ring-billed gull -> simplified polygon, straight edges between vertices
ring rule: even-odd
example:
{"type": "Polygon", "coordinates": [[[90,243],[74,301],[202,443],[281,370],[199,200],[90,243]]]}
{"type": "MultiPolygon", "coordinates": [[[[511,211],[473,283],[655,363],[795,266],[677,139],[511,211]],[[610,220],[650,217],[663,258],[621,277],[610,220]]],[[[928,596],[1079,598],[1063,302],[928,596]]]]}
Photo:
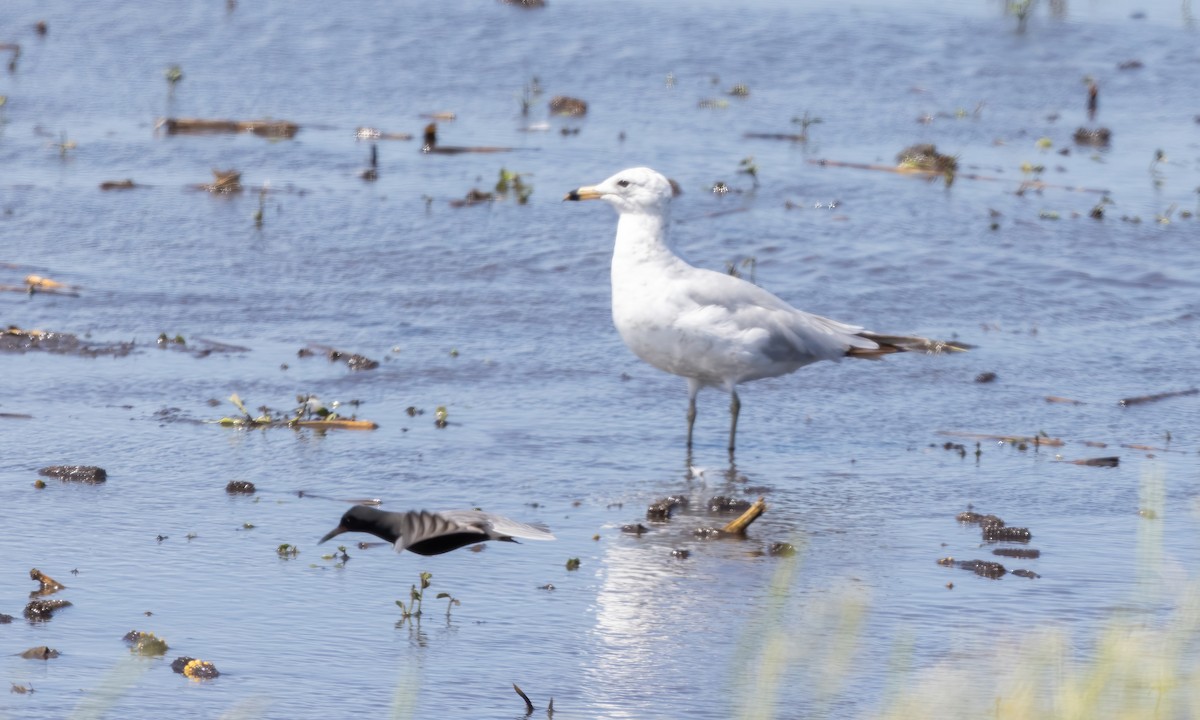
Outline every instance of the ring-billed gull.
{"type": "Polygon", "coordinates": [[[787,374],[814,362],[849,357],[875,359],[894,352],[919,351],[930,353],[965,350],[965,345],[916,337],[883,335],[796,309],[763,288],[734,276],[692,266],[674,252],[666,239],[672,186],[664,176],[648,168],[634,168],[622,171],[596,185],[581,187],[567,194],[564,200],[606,200],[619,214],[611,272],[613,322],[626,345],[643,361],[687,380],[689,392],[687,446],[691,450],[697,395],[701,387],[714,386],[731,394],[730,454],[734,449],[740,402],[736,387],[742,382],[787,374]]]}
{"type": "Polygon", "coordinates": [[[516,542],[515,538],[538,540],[555,540],[554,536],[543,526],[525,524],[498,515],[476,510],[423,511],[389,512],[358,504],[345,512],[337,526],[320,540],[319,544],[345,532],[362,532],[371,534],[393,544],[396,552],[408,551],[425,556],[442,554],[465,546],[490,540],[516,542]]]}

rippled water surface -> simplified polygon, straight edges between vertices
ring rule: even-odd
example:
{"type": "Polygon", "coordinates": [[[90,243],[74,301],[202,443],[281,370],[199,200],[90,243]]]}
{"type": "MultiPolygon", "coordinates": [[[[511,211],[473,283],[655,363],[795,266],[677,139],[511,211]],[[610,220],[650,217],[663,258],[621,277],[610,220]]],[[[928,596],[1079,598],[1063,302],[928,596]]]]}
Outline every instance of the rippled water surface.
{"type": "MultiPolygon", "coordinates": [[[[308,6],[279,2],[45,4],[11,0],[0,5],[0,40],[22,46],[0,82],[0,285],[20,286],[28,273],[79,286],[78,296],[0,292],[0,324],[70,333],[94,347],[135,342],[125,356],[0,353],[0,613],[0,680],[35,692],[0,694],[0,717],[523,717],[512,683],[563,718],[880,717],[916,698],[929,716],[962,717],[993,708],[1023,639],[1060,637],[1068,667],[1090,668],[1105,628],[1119,619],[1147,631],[1175,627],[1193,592],[1200,539],[1199,395],[1123,407],[1118,400],[1195,387],[1200,287],[1198,40],[1189,2],[1036,3],[1023,34],[1000,2],[715,3],[553,2],[537,11],[490,2],[308,6]],[[642,364],[623,346],[609,319],[608,265],[616,218],[606,206],[559,202],[565,192],[634,165],[654,166],[679,182],[672,237],[695,264],[723,270],[729,264],[799,307],[881,331],[955,338],[978,347],[967,355],[824,364],[744,387],[736,468],[726,455],[727,396],[702,392],[691,479],[684,447],[685,383],[642,364]],[[427,558],[350,544],[344,565],[316,544],[352,499],[374,497],[388,509],[478,507],[551,526],[559,540],[427,558]],[[374,432],[247,431],[215,425],[236,392],[250,405],[288,410],[309,393],[380,424],[374,432]],[[302,127],[294,139],[156,133],[160,116],[292,120],[302,127]],[[1000,558],[954,515],[970,506],[1031,530],[1038,560],[1000,558]],[[923,141],[960,159],[955,184],[810,160],[890,166],[901,149],[923,141]],[[691,530],[728,521],[703,509],[712,495],[767,499],[768,511],[741,540],[698,540],[691,530]],[[21,618],[34,566],[65,583],[70,606],[39,625],[21,618]],[[460,209],[449,202],[494,184],[502,167],[522,173],[533,195],[460,209]],[[422,155],[423,115],[443,111],[442,144],[514,147],[506,154],[422,155]],[[105,485],[33,484],[41,466],[95,464],[109,472],[105,485]],[[997,560],[1041,575],[990,580],[934,562],[943,558],[997,560]],[[360,125],[419,137],[379,141],[378,181],[360,180],[370,146],[354,139],[360,125]],[[367,372],[296,353],[315,342],[381,361],[367,372]],[[121,635],[151,630],[172,645],[165,659],[131,658],[121,635]],[[247,191],[223,197],[192,189],[216,168],[238,168],[247,191]],[[181,654],[213,661],[223,675],[192,683],[166,667],[181,654]],[[421,623],[396,623],[420,572],[433,573],[421,623]],[[1063,446],[1025,448],[939,432],[1061,437],[1063,446]],[[692,501],[667,524],[646,521],[646,504],[672,493],[692,501]],[[201,356],[155,345],[160,333],[235,347],[201,356]],[[548,117],[553,94],[588,100],[586,118],[548,117]],[[1111,128],[1109,148],[1075,145],[1076,128],[1111,128]],[[746,138],[744,133],[799,133],[809,113],[808,143],[746,138]],[[1087,119],[1085,75],[1099,83],[1099,114],[1087,119]],[[229,480],[255,482],[255,497],[227,496],[229,480]],[[62,652],[46,662],[17,655],[39,644],[62,652]],[[521,115],[521,98],[535,76],[543,91],[521,115]],[[1118,455],[1116,469],[1063,461],[1118,455]],[[144,188],[104,192],[99,183],[128,178],[144,188]],[[799,548],[791,560],[766,552],[781,541],[799,548]],[[170,93],[163,72],[177,63],[184,77],[170,93]],[[448,620],[440,591],[459,599],[448,620]],[[752,156],[758,181],[737,168],[752,156]]],[[[1173,718],[1200,714],[1195,688],[1175,689],[1173,718]]],[[[1195,673],[1195,655],[1183,651],[1169,672],[1195,673]]]]}

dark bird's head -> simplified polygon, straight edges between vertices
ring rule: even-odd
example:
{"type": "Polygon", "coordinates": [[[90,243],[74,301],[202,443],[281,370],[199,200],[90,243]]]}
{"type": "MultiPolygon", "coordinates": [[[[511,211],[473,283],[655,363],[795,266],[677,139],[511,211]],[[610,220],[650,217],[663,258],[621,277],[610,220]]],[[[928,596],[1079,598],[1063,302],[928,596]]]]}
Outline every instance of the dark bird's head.
{"type": "Polygon", "coordinates": [[[323,543],[332,538],[343,533],[352,532],[361,532],[374,535],[388,542],[394,543],[398,537],[398,533],[386,521],[387,513],[372,507],[361,505],[355,505],[344,513],[338,525],[321,539],[318,544],[323,543]]]}

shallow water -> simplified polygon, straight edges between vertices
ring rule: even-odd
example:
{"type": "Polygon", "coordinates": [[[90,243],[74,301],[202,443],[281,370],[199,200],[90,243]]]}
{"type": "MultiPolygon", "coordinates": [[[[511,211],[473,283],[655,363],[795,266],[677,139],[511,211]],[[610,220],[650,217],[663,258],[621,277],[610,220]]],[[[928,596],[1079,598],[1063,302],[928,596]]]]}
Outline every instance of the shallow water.
{"type": "Polygon", "coordinates": [[[80,286],[80,297],[0,293],[0,323],[73,333],[94,343],[137,342],[126,358],[0,354],[0,411],[33,418],[0,418],[0,610],[17,618],[0,629],[0,680],[34,687],[34,694],[0,694],[0,717],[222,716],[522,717],[513,681],[559,717],[879,716],[925,674],[964,660],[983,668],[975,694],[946,717],[989,706],[1001,640],[1059,629],[1082,664],[1114,616],[1162,626],[1193,591],[1200,519],[1196,395],[1121,408],[1118,399],[1194,387],[1200,263],[1196,217],[1200,151],[1194,92],[1200,49],[1188,3],[1072,2],[1058,17],[1040,5],[1022,34],[999,3],[857,3],[797,7],[765,0],[737,10],[725,4],[564,3],[529,12],[489,2],[458,8],[369,2],[338,13],[270,3],[50,7],[18,0],[0,6],[1,40],[22,43],[17,71],[0,76],[0,264],[0,286],[35,273],[80,286]],[[685,476],[683,382],[639,363],[622,345],[608,318],[608,261],[616,219],[608,208],[560,203],[563,193],[632,165],[655,166],[681,183],[672,236],[694,263],[715,268],[753,256],[756,281],[800,307],[882,331],[957,338],[978,347],[968,355],[818,366],[744,387],[735,481],[726,479],[727,397],[701,394],[693,481],[685,476]],[[381,497],[388,509],[478,507],[550,525],[560,540],[425,558],[351,546],[343,567],[315,545],[346,506],[296,491],[336,498],[381,497]],[[225,398],[236,391],[252,407],[291,408],[298,393],[349,403],[381,426],[374,432],[241,431],[204,423],[235,412],[225,398]],[[884,164],[912,142],[933,142],[985,181],[960,178],[951,188],[898,174],[812,165],[814,159],[884,164]],[[513,154],[421,155],[418,142],[381,141],[378,182],[357,179],[369,151],[356,126],[420,134],[426,112],[455,111],[440,127],[443,144],[515,146],[513,154]],[[164,115],[298,121],[295,140],[156,134],[153,120],[164,115]],[[1039,560],[993,558],[976,529],[953,520],[969,504],[1031,529],[1039,560]],[[699,541],[690,530],[727,521],[699,509],[715,494],[766,498],[770,508],[742,541],[699,541]],[[59,579],[73,605],[42,625],[22,620],[33,566],[59,579]],[[529,174],[531,201],[452,209],[448,201],[493,184],[501,167],[529,174]],[[423,570],[462,603],[446,621],[443,600],[428,602],[420,627],[398,626],[400,600],[423,570]],[[1110,149],[1075,147],[1070,136],[1085,119],[1083,75],[1100,82],[1099,123],[1114,132],[1110,149]],[[246,185],[271,184],[258,228],[258,192],[220,198],[187,188],[225,166],[241,169],[246,185]],[[108,469],[106,485],[32,487],[38,467],[87,463],[108,469]],[[1064,447],[1026,449],[940,436],[942,430],[1060,437],[1064,447]],[[995,560],[1042,576],[991,580],[935,564],[942,557],[995,560]],[[1044,182],[1108,190],[1106,219],[1087,217],[1103,195],[1055,188],[1018,194],[1022,163],[1045,166],[1044,182]],[[120,637],[130,629],[156,632],[173,647],[164,660],[130,659],[120,637]],[[249,348],[200,358],[154,344],[162,332],[249,348]],[[370,372],[295,354],[315,342],[383,361],[370,372]],[[646,504],[672,492],[689,495],[694,506],[663,526],[644,521],[646,504]],[[222,677],[193,684],[166,668],[180,654],[214,661],[222,677]],[[797,132],[804,111],[821,118],[807,144],[743,139],[744,132],[797,132]],[[585,120],[546,118],[546,100],[561,93],[589,101],[585,120]],[[536,75],[546,93],[521,117],[521,89],[536,75]],[[63,652],[46,663],[15,655],[43,643],[63,652]],[[98,183],[129,177],[149,188],[101,193],[98,183]],[[1119,454],[1111,470],[1058,461],[1119,454]],[[226,496],[230,479],[255,482],[256,498],[226,496]],[[794,561],[762,554],[775,541],[801,548],[794,561]],[[177,62],[185,77],[170,95],[162,72],[177,62]],[[735,170],[745,156],[755,157],[760,185],[735,170]],[[641,521],[653,531],[635,538],[619,526],[641,521]],[[277,558],[281,542],[299,546],[298,558],[277,558]],[[446,406],[450,427],[434,428],[436,407],[446,406]]]}

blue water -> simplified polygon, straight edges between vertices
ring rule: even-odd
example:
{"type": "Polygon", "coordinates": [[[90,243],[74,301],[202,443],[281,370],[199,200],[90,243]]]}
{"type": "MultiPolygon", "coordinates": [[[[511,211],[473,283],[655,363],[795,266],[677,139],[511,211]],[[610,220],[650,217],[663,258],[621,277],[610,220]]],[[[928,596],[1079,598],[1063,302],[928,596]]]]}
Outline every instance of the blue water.
{"type": "Polygon", "coordinates": [[[1100,628],[1118,612],[1167,623],[1200,551],[1199,395],[1122,408],[1119,398],[1192,388],[1198,376],[1200,139],[1193,94],[1200,47],[1187,2],[1038,5],[1023,34],[999,2],[944,3],[552,3],[538,12],[487,2],[451,7],[380,2],[318,9],[277,2],[49,6],[19,0],[0,5],[0,41],[22,44],[17,70],[0,74],[0,286],[35,273],[80,287],[79,297],[0,292],[0,324],[72,333],[94,344],[136,341],[128,357],[0,353],[0,412],[33,416],[0,419],[0,613],[0,680],[34,688],[34,694],[0,693],[0,717],[522,717],[513,681],[559,717],[876,717],[906,681],[894,658],[917,674],[967,653],[987,666],[994,637],[1063,629],[1085,663],[1100,628]],[[640,363],[622,344],[609,319],[608,263],[616,217],[601,204],[561,204],[563,193],[633,165],[650,165],[680,182],[672,237],[694,264],[718,269],[754,257],[756,281],[801,308],[882,331],[955,338],[978,347],[968,355],[820,365],[745,387],[734,482],[726,480],[727,397],[702,393],[691,481],[686,472],[684,383],[640,363]],[[346,507],[299,491],[340,499],[381,498],[386,509],[478,507],[551,526],[558,540],[426,558],[352,546],[343,567],[315,544],[346,507]],[[206,423],[232,413],[235,391],[252,407],[293,408],[299,393],[339,401],[380,426],[373,432],[244,431],[206,423]],[[419,135],[429,113],[444,112],[443,144],[516,147],[508,154],[421,155],[418,141],[380,141],[378,182],[359,180],[370,146],[353,138],[359,125],[419,135]],[[886,165],[916,141],[958,156],[964,174],[952,186],[879,171],[817,166],[810,159],[886,165]],[[162,116],[291,120],[302,125],[295,139],[273,141],[250,135],[168,136],[154,128],[162,116]],[[953,516],[970,505],[1032,530],[1038,560],[999,559],[953,516]],[[742,541],[699,541],[690,530],[728,521],[700,509],[715,494],[766,498],[770,508],[742,541]],[[72,605],[41,625],[22,619],[33,566],[60,580],[72,605]],[[491,189],[502,167],[526,174],[530,202],[451,208],[470,188],[491,189]],[[1109,149],[1075,146],[1089,74],[1100,84],[1098,124],[1113,131],[1109,149]],[[995,559],[1042,575],[989,580],[935,564],[942,557],[995,559]],[[105,485],[34,484],[38,467],[95,464],[109,471],[105,485]],[[1062,448],[1024,449],[939,435],[940,430],[1061,437],[1062,448]],[[248,348],[199,358],[154,344],[162,332],[248,348]],[[1019,193],[1023,163],[1044,166],[1043,182],[1108,191],[1105,220],[1087,217],[1105,194],[1051,187],[1019,193]],[[370,372],[296,354],[314,342],[382,361],[370,372]],[[130,658],[122,634],[151,630],[172,645],[165,659],[130,658]],[[421,570],[434,574],[420,626],[396,623],[421,570]],[[215,662],[221,678],[191,683],[166,667],[181,654],[215,662]],[[645,521],[646,504],[674,492],[694,503],[665,526],[645,521]],[[249,189],[225,198],[190,188],[233,166],[249,189]],[[796,133],[803,112],[819,118],[806,144],[744,139],[744,132],[796,133]],[[585,119],[548,118],[547,100],[561,93],[589,101],[585,119]],[[1154,521],[1138,516],[1156,482],[1165,492],[1154,521]],[[544,92],[523,117],[519,98],[536,75],[544,92]],[[16,655],[39,644],[63,653],[44,663],[16,655]],[[255,498],[227,496],[229,480],[254,481],[255,498]],[[147,187],[102,193],[99,182],[128,178],[147,187]],[[1059,461],[1120,455],[1108,470],[1059,461]],[[800,548],[793,561],[763,554],[776,541],[800,548]],[[176,63],[184,78],[171,93],[163,72],[176,63]],[[439,591],[461,600],[447,622],[439,591]],[[619,529],[640,520],[652,530],[638,538],[619,529]],[[751,155],[759,185],[736,169],[751,155]],[[301,548],[294,560],[276,556],[281,542],[301,548]],[[433,426],[440,405],[451,425],[433,426]]]}

